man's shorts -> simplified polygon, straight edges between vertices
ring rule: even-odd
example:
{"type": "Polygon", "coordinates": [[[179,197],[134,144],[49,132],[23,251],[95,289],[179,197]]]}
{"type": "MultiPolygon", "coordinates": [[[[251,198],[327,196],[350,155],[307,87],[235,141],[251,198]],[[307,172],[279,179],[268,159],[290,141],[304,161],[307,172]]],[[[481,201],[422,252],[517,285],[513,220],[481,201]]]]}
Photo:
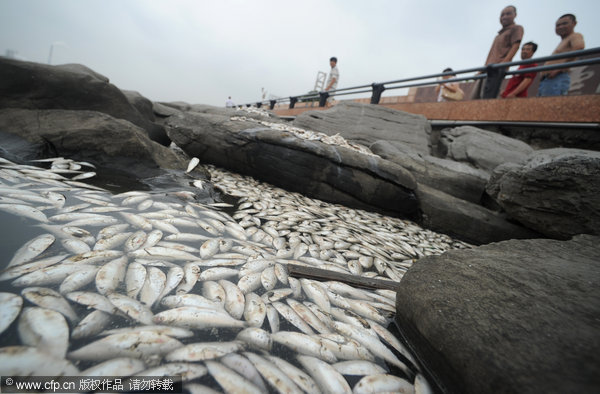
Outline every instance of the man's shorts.
{"type": "Polygon", "coordinates": [[[567,95],[570,87],[570,75],[566,72],[562,72],[553,78],[543,77],[539,84],[537,96],[550,96],[567,95]]]}

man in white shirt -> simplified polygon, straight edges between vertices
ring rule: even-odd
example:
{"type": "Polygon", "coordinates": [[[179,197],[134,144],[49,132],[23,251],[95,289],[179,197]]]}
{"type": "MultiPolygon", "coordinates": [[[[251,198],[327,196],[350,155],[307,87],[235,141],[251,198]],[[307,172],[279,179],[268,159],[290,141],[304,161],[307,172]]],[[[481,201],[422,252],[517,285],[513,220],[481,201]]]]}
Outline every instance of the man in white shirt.
{"type": "MultiPolygon", "coordinates": [[[[335,90],[337,87],[339,79],[339,71],[337,67],[337,58],[335,57],[331,57],[330,60],[331,71],[330,71],[325,91],[335,90]]],[[[329,105],[333,101],[332,97],[328,98],[327,102],[329,105]]]]}
{"type": "Polygon", "coordinates": [[[235,105],[232,99],[231,100],[231,96],[229,96],[226,102],[226,107],[229,108],[234,108],[235,106],[235,105]]]}

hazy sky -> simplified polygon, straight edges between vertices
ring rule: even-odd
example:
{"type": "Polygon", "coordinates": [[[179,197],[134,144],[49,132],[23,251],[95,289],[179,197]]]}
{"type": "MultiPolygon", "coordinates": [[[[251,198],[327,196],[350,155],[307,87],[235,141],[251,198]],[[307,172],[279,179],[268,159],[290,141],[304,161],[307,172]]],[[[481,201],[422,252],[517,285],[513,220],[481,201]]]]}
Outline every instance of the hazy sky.
{"type": "MultiPolygon", "coordinates": [[[[183,101],[223,106],[229,94],[237,104],[260,100],[262,87],[277,96],[298,95],[312,90],[318,71],[329,71],[329,56],[337,56],[341,79],[338,88],[392,80],[438,72],[447,66],[456,69],[475,67],[483,64],[494,36],[501,27],[499,17],[502,8],[510,3],[517,7],[517,22],[525,27],[524,41],[533,40],[539,44],[537,56],[549,55],[560,41],[554,32],[554,22],[563,13],[574,13],[579,21],[576,30],[584,35],[587,48],[600,46],[600,1],[595,0],[445,1],[421,0],[370,1],[362,0],[305,0],[297,1],[275,0],[168,0],[0,0],[0,56],[10,49],[16,51],[23,60],[46,63],[53,43],[52,64],[81,63],[106,76],[120,89],[135,90],[154,101],[183,101]]],[[[395,95],[398,91],[389,91],[385,95],[395,95]]]]}

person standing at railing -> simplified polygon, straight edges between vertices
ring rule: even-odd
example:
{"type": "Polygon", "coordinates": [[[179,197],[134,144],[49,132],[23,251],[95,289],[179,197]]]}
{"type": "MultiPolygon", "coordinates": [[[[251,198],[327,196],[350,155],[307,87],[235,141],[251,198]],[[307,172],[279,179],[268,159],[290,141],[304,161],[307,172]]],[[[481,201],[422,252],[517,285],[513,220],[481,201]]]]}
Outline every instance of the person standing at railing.
{"type": "MultiPolygon", "coordinates": [[[[493,42],[486,60],[485,65],[511,62],[518,50],[524,33],[524,28],[514,22],[517,15],[516,7],[510,5],[501,10],[500,21],[502,28],[498,33],[493,42]]],[[[481,80],[477,80],[474,87],[471,99],[478,99],[482,97],[484,85],[481,80]]]]}
{"type": "MultiPolygon", "coordinates": [[[[529,72],[531,73],[516,74],[510,79],[504,91],[501,95],[502,98],[527,97],[529,87],[533,81],[537,73],[535,72],[529,72]]],[[[526,42],[521,49],[521,59],[524,60],[530,59],[536,51],[538,46],[535,42],[526,42]]],[[[518,70],[535,67],[537,67],[538,63],[533,63],[531,64],[523,65],[519,66],[518,70]]]]}
{"type": "MultiPolygon", "coordinates": [[[[437,85],[435,90],[437,95],[437,102],[448,101],[459,101],[463,99],[464,93],[460,87],[458,82],[452,82],[448,83],[441,83],[437,85]]],[[[449,79],[457,76],[454,74],[450,74],[442,77],[443,80],[449,79]]],[[[452,68],[447,68],[443,70],[444,73],[453,71],[452,68]]]]}
{"type": "MultiPolygon", "coordinates": [[[[339,71],[337,67],[337,58],[335,57],[331,57],[330,60],[330,64],[331,70],[328,77],[327,84],[325,91],[335,90],[337,87],[339,79],[339,71]]],[[[328,98],[327,103],[330,104],[333,100],[333,98],[328,98]]]]}
{"type": "MultiPolygon", "coordinates": [[[[574,32],[575,25],[577,24],[576,17],[572,14],[565,14],[558,19],[555,26],[555,33],[561,37],[561,41],[552,54],[558,54],[585,49],[584,39],[582,34],[574,32]]],[[[538,96],[547,96],[566,95],[570,87],[570,77],[568,69],[559,69],[542,72],[542,78],[538,90],[538,96]]],[[[570,58],[566,59],[552,60],[545,63],[545,65],[557,64],[569,62],[575,60],[575,58],[570,58]]]]}

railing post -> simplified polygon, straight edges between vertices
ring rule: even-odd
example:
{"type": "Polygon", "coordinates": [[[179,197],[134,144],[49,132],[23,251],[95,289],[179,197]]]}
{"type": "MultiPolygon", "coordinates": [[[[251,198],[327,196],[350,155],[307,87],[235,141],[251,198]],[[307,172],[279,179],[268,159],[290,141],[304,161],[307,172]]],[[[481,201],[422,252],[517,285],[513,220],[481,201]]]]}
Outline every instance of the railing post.
{"type": "Polygon", "coordinates": [[[293,109],[295,105],[295,104],[298,100],[298,97],[290,97],[290,100],[289,109],[293,109]]]}
{"type": "Polygon", "coordinates": [[[494,99],[498,96],[501,84],[506,74],[506,67],[500,67],[493,65],[488,65],[486,69],[486,76],[484,89],[483,94],[483,99],[494,99]]]}
{"type": "Polygon", "coordinates": [[[256,104],[257,108],[261,108],[262,104],[262,102],[257,102],[256,104]]]}
{"type": "Polygon", "coordinates": [[[270,110],[273,110],[276,103],[276,100],[270,100],[270,110]]]}
{"type": "Polygon", "coordinates": [[[378,83],[373,83],[372,86],[372,95],[370,103],[373,104],[379,104],[382,92],[386,90],[384,84],[378,83]]]}
{"type": "Polygon", "coordinates": [[[320,92],[319,95],[320,96],[319,105],[321,107],[325,107],[326,105],[327,100],[329,96],[329,93],[325,91],[326,92],[320,92]]]}

